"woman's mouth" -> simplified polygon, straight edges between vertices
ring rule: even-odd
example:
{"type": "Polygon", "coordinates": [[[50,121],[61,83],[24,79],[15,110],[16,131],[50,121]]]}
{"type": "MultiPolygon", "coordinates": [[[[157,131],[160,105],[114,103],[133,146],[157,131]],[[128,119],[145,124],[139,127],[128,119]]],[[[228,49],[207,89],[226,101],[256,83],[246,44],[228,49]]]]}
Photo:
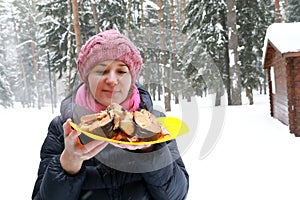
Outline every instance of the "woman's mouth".
{"type": "Polygon", "coordinates": [[[109,96],[112,96],[116,94],[117,93],[119,92],[115,90],[102,90],[103,93],[109,96]]]}

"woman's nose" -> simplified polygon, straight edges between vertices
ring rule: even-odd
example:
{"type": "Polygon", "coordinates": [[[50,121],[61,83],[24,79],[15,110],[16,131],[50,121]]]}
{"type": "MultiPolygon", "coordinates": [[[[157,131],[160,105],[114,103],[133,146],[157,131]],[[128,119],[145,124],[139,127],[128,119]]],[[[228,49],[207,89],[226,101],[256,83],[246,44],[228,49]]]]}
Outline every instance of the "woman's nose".
{"type": "Polygon", "coordinates": [[[106,83],[110,85],[114,85],[118,84],[118,77],[116,73],[114,72],[109,72],[111,73],[107,74],[106,83]]]}

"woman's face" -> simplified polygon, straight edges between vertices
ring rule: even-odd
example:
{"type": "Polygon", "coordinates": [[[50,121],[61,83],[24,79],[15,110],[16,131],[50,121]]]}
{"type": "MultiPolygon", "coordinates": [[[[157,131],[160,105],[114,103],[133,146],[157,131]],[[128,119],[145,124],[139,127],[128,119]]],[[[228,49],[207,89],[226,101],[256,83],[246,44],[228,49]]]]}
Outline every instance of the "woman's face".
{"type": "Polygon", "coordinates": [[[116,61],[108,60],[100,63],[95,66],[90,72],[88,76],[88,82],[90,91],[94,98],[102,105],[107,106],[112,103],[116,103],[121,104],[127,97],[130,89],[131,83],[131,75],[129,70],[127,66],[121,61],[116,61]]]}

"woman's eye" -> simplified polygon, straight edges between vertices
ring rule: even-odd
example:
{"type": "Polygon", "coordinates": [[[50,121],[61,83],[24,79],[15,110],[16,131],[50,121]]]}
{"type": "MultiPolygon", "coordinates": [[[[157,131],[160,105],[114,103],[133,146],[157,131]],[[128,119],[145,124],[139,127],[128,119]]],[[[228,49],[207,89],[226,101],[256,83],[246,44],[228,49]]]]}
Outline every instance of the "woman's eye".
{"type": "Polygon", "coordinates": [[[101,74],[101,75],[106,73],[106,71],[104,70],[97,70],[96,72],[97,74],[101,74]]]}
{"type": "Polygon", "coordinates": [[[122,70],[118,72],[121,74],[126,74],[128,72],[126,71],[122,71],[122,70]]]}

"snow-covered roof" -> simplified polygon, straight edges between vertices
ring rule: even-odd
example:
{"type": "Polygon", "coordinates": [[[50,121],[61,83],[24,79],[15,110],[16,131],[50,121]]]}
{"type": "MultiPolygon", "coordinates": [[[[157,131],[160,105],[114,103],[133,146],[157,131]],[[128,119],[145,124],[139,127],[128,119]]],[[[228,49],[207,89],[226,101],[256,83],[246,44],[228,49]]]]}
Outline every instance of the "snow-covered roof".
{"type": "Polygon", "coordinates": [[[294,23],[275,23],[269,26],[266,33],[263,51],[263,62],[265,62],[265,58],[267,51],[267,46],[269,42],[270,41],[281,53],[282,54],[292,52],[300,52],[300,22],[296,22],[294,23]]]}

